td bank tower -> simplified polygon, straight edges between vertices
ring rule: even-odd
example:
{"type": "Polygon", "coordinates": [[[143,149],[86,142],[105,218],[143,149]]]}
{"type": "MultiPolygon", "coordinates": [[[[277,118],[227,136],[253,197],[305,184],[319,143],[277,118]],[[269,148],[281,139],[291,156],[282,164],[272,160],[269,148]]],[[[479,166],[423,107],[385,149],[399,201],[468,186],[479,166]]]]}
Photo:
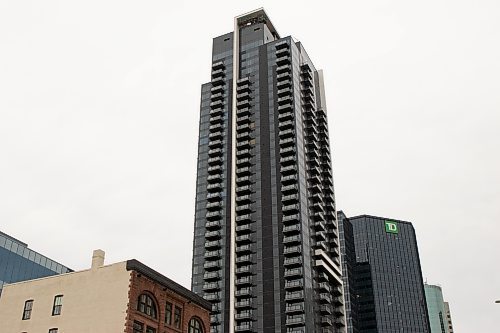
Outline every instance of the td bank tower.
{"type": "Polygon", "coordinates": [[[325,97],[322,72],[316,69],[301,43],[290,37],[281,37],[264,11],[260,9],[234,18],[234,31],[213,39],[211,81],[201,86],[201,94],[192,275],[192,290],[213,304],[210,332],[217,333],[250,332],[324,333],[344,332],[345,320],[337,222],[325,97]]]}

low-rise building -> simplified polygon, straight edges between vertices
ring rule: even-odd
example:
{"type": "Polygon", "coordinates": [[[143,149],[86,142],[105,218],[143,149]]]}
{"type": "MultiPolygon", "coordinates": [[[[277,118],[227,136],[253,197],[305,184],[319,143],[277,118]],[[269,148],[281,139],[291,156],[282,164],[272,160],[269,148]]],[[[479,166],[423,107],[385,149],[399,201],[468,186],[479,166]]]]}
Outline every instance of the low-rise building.
{"type": "Polygon", "coordinates": [[[109,265],[104,265],[104,251],[96,250],[93,255],[91,269],[5,285],[0,302],[0,321],[3,333],[44,333],[162,333],[179,332],[200,333],[209,332],[211,304],[199,296],[136,260],[130,260],[109,265]]]}

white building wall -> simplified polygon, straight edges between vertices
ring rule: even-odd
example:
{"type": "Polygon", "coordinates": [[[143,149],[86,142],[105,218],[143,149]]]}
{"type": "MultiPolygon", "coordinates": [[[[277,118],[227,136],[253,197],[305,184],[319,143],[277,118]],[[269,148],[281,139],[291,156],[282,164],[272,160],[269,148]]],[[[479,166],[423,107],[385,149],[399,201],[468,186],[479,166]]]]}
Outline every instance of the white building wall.
{"type": "Polygon", "coordinates": [[[128,295],[131,272],[126,270],[126,261],[112,265],[97,267],[93,269],[22,282],[9,285],[5,285],[0,299],[0,333],[47,333],[50,328],[58,328],[60,333],[118,333],[124,331],[128,299],[128,295]],[[52,316],[53,301],[56,295],[63,295],[62,315],[52,316]],[[25,301],[30,299],[34,300],[31,319],[22,321],[22,317],[25,301]]]}

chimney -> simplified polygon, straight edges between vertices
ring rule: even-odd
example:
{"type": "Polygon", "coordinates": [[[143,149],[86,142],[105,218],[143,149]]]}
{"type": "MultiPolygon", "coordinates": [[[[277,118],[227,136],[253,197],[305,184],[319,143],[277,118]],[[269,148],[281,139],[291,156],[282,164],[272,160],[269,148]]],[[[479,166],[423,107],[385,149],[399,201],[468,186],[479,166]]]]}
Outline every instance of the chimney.
{"type": "Polygon", "coordinates": [[[92,262],[91,269],[94,270],[104,265],[105,253],[103,250],[99,249],[93,251],[92,262]]]}

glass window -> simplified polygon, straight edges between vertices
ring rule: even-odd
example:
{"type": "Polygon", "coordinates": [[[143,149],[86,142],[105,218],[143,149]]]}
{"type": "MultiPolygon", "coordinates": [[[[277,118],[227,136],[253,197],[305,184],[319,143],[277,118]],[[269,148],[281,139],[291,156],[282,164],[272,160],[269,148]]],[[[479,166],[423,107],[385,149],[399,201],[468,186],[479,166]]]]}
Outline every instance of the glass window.
{"type": "Polygon", "coordinates": [[[141,312],[156,319],[157,317],[157,312],[155,303],[151,296],[150,296],[146,294],[142,294],[139,296],[137,309],[141,312]]]}
{"type": "Polygon", "coordinates": [[[133,333],[143,333],[144,331],[144,324],[140,322],[136,321],[134,321],[133,326],[133,333]]]}
{"type": "Polygon", "coordinates": [[[152,327],[148,326],[147,325],[146,332],[147,333],[156,333],[156,329],[152,327]]]}
{"type": "Polygon", "coordinates": [[[54,301],[52,313],[53,316],[62,314],[61,313],[62,307],[62,301],[63,295],[57,295],[56,297],[55,295],[54,301]]]}
{"type": "Polygon", "coordinates": [[[171,325],[172,323],[172,303],[168,302],[166,304],[165,320],[165,324],[167,325],[171,325]]]}
{"type": "Polygon", "coordinates": [[[28,320],[30,319],[33,305],[33,300],[27,300],[25,303],[24,309],[23,312],[22,320],[28,320]]]}
{"type": "Polygon", "coordinates": [[[50,329],[49,329],[48,333],[58,333],[58,328],[52,328],[50,329]]]}
{"type": "Polygon", "coordinates": [[[190,319],[189,324],[189,329],[188,333],[203,333],[203,327],[199,319],[193,317],[193,318],[190,319]]]}
{"type": "Polygon", "coordinates": [[[181,324],[182,309],[176,306],[175,305],[174,318],[174,325],[176,328],[180,328],[181,324]]]}

